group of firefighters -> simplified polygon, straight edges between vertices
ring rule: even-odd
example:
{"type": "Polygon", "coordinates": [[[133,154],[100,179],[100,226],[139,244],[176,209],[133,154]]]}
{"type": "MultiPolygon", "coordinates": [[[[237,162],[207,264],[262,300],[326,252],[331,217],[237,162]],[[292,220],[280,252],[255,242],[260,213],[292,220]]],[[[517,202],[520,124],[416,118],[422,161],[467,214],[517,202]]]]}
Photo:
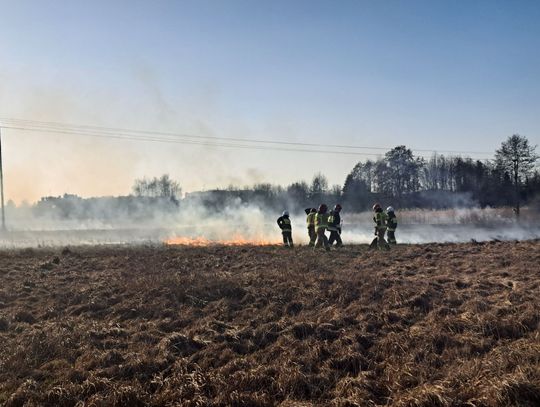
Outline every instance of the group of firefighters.
{"type": "MultiPolygon", "coordinates": [[[[324,247],[327,251],[335,244],[336,248],[342,247],[343,243],[341,237],[341,218],[340,213],[342,209],[341,204],[336,204],[332,210],[328,211],[328,205],[322,204],[317,208],[309,208],[305,209],[307,216],[306,220],[309,239],[309,246],[316,248],[324,247]],[[325,236],[328,230],[330,233],[329,237],[325,236]]],[[[375,237],[369,247],[370,249],[389,250],[391,245],[396,245],[395,231],[397,227],[397,218],[395,214],[394,209],[390,206],[384,211],[381,205],[377,203],[373,205],[375,229],[375,237]],[[388,241],[385,240],[385,235],[388,231],[388,241]]],[[[293,247],[292,230],[292,225],[288,211],[284,211],[282,215],[276,220],[281,230],[283,238],[283,244],[287,247],[293,247]]]]}

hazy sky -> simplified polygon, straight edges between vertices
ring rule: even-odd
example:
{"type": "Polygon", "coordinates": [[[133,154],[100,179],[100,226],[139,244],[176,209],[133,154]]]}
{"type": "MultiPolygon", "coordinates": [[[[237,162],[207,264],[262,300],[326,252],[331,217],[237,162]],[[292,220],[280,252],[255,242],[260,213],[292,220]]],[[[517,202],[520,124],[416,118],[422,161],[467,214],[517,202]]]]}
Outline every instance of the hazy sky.
{"type": "MultiPolygon", "coordinates": [[[[506,137],[516,132],[528,137],[533,144],[540,144],[540,4],[536,1],[162,1],[5,1],[0,1],[2,20],[0,27],[0,117],[158,130],[208,136],[388,147],[403,144],[415,149],[494,151],[506,137]]],[[[369,156],[353,156],[96,139],[71,135],[31,133],[5,129],[3,135],[6,198],[18,201],[69,192],[85,196],[129,193],[134,178],[168,173],[188,191],[261,182],[285,184],[302,179],[309,181],[318,170],[340,185],[356,162],[369,156]]]]}

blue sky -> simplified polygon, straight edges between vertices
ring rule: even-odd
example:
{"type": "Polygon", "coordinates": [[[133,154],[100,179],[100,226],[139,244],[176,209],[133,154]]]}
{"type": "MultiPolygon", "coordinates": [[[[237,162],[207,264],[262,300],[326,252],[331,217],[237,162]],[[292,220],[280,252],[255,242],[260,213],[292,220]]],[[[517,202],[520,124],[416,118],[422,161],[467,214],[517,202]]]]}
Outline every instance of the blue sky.
{"type": "MultiPolygon", "coordinates": [[[[0,116],[159,130],[213,136],[391,147],[400,144],[420,149],[482,151],[494,151],[506,137],[516,132],[528,137],[533,144],[540,144],[540,2],[530,1],[213,1],[1,1],[3,21],[0,27],[0,116]]],[[[315,172],[323,171],[333,183],[342,183],[349,169],[363,157],[284,152],[221,149],[212,147],[155,145],[147,143],[90,140],[62,135],[29,134],[4,130],[7,198],[35,200],[43,195],[70,192],[86,196],[127,193],[134,178],[168,172],[188,190],[265,182],[285,184],[301,179],[309,180],[315,172]]]]}

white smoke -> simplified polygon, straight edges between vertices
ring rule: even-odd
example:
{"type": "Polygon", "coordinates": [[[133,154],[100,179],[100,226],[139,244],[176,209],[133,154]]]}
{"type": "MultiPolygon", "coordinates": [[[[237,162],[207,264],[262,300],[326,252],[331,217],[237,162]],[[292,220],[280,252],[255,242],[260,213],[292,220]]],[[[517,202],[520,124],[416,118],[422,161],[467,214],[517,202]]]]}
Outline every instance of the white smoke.
{"type": "MultiPolygon", "coordinates": [[[[94,214],[85,212],[86,219],[60,219],[46,214],[38,217],[30,206],[16,207],[12,205],[7,207],[8,231],[0,234],[0,247],[26,247],[89,244],[157,244],[176,238],[183,242],[228,243],[278,244],[281,240],[281,234],[276,222],[282,210],[266,208],[256,205],[245,205],[240,199],[229,201],[225,206],[212,210],[196,200],[189,203],[181,202],[179,208],[158,209],[143,217],[134,217],[111,199],[93,207],[94,214]]],[[[458,242],[500,240],[519,240],[540,238],[540,228],[535,212],[524,209],[520,223],[514,219],[510,209],[474,208],[439,211],[417,210],[397,212],[399,224],[396,234],[398,243],[458,242]]],[[[368,212],[348,214],[345,209],[342,213],[344,244],[367,244],[374,238],[372,214],[368,212]]],[[[291,217],[293,228],[293,238],[297,244],[308,244],[308,237],[304,213],[293,213],[291,217]]]]}

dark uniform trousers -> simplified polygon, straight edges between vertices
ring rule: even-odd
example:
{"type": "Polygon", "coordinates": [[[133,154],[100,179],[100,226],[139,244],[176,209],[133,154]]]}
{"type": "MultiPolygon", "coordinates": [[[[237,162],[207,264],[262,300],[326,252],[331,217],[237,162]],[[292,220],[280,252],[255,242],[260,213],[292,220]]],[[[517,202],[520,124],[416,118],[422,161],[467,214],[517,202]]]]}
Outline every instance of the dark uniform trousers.
{"type": "Polygon", "coordinates": [[[310,225],[309,227],[308,225],[308,233],[310,241],[309,242],[309,246],[314,246],[317,238],[317,235],[315,231],[315,227],[314,225],[310,225]]]}
{"type": "Polygon", "coordinates": [[[322,227],[321,227],[316,231],[317,237],[316,243],[314,247],[319,249],[323,245],[326,250],[330,250],[328,239],[325,234],[326,228],[322,227]]]}
{"type": "Polygon", "coordinates": [[[388,243],[392,244],[396,244],[397,242],[395,236],[395,231],[393,230],[388,230],[387,232],[388,239],[388,243]]]}
{"type": "Polygon", "coordinates": [[[286,247],[287,246],[293,247],[292,232],[291,230],[284,230],[283,232],[282,230],[283,242],[286,247]]]}
{"type": "Polygon", "coordinates": [[[388,243],[395,245],[396,244],[395,231],[397,227],[397,220],[396,216],[392,213],[391,212],[388,216],[387,225],[387,229],[388,243]]]}
{"type": "Polygon", "coordinates": [[[382,227],[378,227],[377,229],[376,227],[376,236],[371,243],[369,247],[370,249],[374,249],[378,247],[379,250],[385,249],[387,250],[390,248],[384,237],[385,236],[386,228],[382,227]]]}
{"type": "Polygon", "coordinates": [[[336,246],[339,247],[343,245],[342,240],[340,236],[340,231],[339,229],[337,230],[332,230],[330,231],[330,235],[328,241],[329,245],[333,245],[334,242],[336,242],[336,246]]]}

